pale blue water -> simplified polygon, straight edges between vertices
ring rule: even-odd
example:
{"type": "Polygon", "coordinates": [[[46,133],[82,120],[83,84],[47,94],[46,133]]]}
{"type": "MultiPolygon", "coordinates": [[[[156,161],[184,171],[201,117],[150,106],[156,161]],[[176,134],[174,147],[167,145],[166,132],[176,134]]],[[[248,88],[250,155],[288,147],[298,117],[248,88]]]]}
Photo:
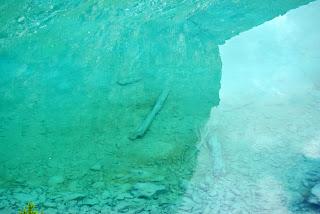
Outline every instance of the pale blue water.
{"type": "Polygon", "coordinates": [[[318,213],[320,209],[320,134],[320,29],[320,1],[303,0],[235,1],[119,1],[63,1],[7,0],[0,3],[0,213],[18,213],[28,202],[32,202],[45,213],[271,213],[318,213]]]}

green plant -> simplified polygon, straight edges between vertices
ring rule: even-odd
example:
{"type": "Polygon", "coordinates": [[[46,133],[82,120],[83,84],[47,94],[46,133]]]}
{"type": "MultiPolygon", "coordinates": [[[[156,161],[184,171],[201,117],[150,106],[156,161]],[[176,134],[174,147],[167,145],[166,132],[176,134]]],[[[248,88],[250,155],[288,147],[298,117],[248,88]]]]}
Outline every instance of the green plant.
{"type": "Polygon", "coordinates": [[[22,211],[19,211],[19,214],[43,214],[43,212],[40,212],[36,210],[36,207],[34,203],[31,202],[30,201],[22,211]]]}

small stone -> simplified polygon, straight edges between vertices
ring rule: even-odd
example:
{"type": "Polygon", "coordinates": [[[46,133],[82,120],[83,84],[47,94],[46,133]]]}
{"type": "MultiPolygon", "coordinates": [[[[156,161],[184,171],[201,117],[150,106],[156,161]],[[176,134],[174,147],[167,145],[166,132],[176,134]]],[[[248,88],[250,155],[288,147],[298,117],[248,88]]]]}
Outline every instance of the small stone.
{"type": "Polygon", "coordinates": [[[95,171],[100,171],[102,168],[101,164],[97,163],[91,167],[90,170],[95,171]]]}
{"type": "Polygon", "coordinates": [[[18,23],[20,23],[24,21],[26,19],[24,18],[26,17],[22,16],[18,18],[18,23]]]}
{"type": "Polygon", "coordinates": [[[56,175],[58,176],[52,176],[48,181],[48,185],[53,186],[55,186],[63,183],[64,181],[64,177],[60,175],[56,175]]]}

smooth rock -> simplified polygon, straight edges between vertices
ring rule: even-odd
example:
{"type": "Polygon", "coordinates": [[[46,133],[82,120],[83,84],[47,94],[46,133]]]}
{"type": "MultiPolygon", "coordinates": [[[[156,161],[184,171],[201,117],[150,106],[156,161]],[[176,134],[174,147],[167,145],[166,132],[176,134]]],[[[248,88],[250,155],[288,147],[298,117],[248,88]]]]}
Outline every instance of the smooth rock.
{"type": "Polygon", "coordinates": [[[119,202],[116,206],[116,210],[120,213],[124,213],[129,211],[131,206],[133,206],[129,203],[127,202],[129,201],[123,201],[119,202]]]}
{"type": "Polygon", "coordinates": [[[89,199],[85,199],[82,204],[84,205],[93,206],[99,204],[99,201],[95,198],[91,198],[89,199]]]}
{"type": "Polygon", "coordinates": [[[56,208],[57,206],[57,204],[51,201],[46,201],[46,203],[45,201],[43,205],[48,208],[56,208]]]}
{"type": "Polygon", "coordinates": [[[17,23],[20,23],[24,21],[26,19],[24,18],[26,17],[23,16],[19,17],[17,21],[19,22],[17,23]]]}
{"type": "Polygon", "coordinates": [[[151,183],[138,183],[134,185],[132,190],[132,194],[137,197],[148,198],[152,197],[153,196],[166,190],[165,186],[163,185],[151,183]]]}
{"type": "Polygon", "coordinates": [[[65,201],[80,200],[84,199],[86,196],[86,195],[79,193],[65,193],[64,195],[64,199],[65,201]]]}
{"type": "Polygon", "coordinates": [[[127,192],[123,192],[125,193],[121,193],[117,195],[116,199],[119,200],[123,200],[133,198],[133,196],[127,192]]]}

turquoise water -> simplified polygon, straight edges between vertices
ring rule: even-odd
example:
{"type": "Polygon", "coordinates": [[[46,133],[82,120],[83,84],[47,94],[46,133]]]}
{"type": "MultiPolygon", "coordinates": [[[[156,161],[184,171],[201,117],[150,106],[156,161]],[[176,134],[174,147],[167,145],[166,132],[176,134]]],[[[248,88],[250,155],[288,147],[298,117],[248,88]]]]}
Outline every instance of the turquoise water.
{"type": "Polygon", "coordinates": [[[320,209],[320,189],[316,188],[320,181],[320,107],[320,27],[320,1],[302,0],[264,1],[228,0],[168,1],[65,1],[7,0],[0,3],[0,213],[16,213],[30,201],[46,213],[275,213],[318,213],[320,209]]]}

